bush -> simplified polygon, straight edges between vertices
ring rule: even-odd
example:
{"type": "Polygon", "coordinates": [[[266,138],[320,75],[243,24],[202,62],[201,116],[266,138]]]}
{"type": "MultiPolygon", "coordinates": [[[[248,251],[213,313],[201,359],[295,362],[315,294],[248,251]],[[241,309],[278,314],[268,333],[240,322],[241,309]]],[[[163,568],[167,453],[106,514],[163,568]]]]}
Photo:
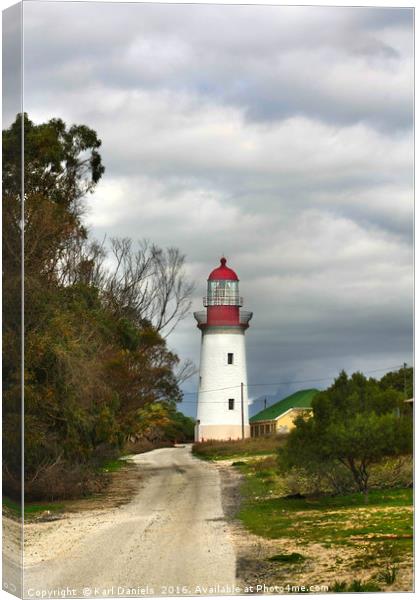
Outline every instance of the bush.
{"type": "MultiPolygon", "coordinates": [[[[49,466],[40,471],[36,478],[26,481],[24,485],[25,493],[25,500],[30,501],[52,501],[78,498],[101,492],[106,487],[108,479],[105,474],[99,472],[90,466],[84,465],[70,465],[64,462],[60,462],[49,466]]],[[[7,495],[14,499],[19,500],[20,486],[20,482],[9,473],[5,471],[4,476],[4,486],[7,491],[7,495]]]]}
{"type": "Polygon", "coordinates": [[[371,485],[374,488],[413,487],[413,457],[409,455],[385,460],[377,464],[372,468],[371,485]]]}
{"type": "MultiPolygon", "coordinates": [[[[353,479],[346,469],[338,463],[331,462],[311,461],[306,467],[294,467],[290,468],[285,471],[284,478],[286,493],[291,494],[301,493],[305,495],[312,494],[316,495],[322,493],[344,494],[354,491],[355,487],[353,479]]],[[[280,458],[280,466],[282,466],[282,461],[280,458]]]]}
{"type": "Polygon", "coordinates": [[[125,447],[125,454],[139,454],[160,448],[169,447],[173,446],[172,442],[168,441],[159,441],[153,442],[144,438],[139,440],[127,443],[125,447]]]}
{"type": "MultiPolygon", "coordinates": [[[[305,495],[316,495],[321,493],[346,494],[356,491],[356,486],[349,472],[341,465],[327,462],[323,463],[314,461],[306,467],[293,467],[285,471],[283,476],[285,495],[292,495],[298,494],[305,495]]],[[[384,460],[372,465],[371,488],[377,489],[413,487],[413,461],[411,456],[403,456],[396,458],[384,460]]],[[[280,458],[280,467],[284,468],[280,458]]]]}
{"type": "Polygon", "coordinates": [[[322,492],[319,483],[319,478],[304,469],[299,468],[292,468],[284,474],[283,481],[284,496],[296,496],[316,495],[322,492]]]}

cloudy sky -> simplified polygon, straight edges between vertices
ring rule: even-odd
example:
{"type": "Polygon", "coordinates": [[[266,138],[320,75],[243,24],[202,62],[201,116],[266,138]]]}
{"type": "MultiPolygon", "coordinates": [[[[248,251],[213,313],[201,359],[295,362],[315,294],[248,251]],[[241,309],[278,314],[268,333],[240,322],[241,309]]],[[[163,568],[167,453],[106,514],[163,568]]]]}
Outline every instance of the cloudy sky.
{"type": "MultiPolygon", "coordinates": [[[[89,199],[88,222],[94,236],[146,237],[163,246],[177,246],[186,254],[188,276],[197,283],[193,309],[200,309],[206,278],[223,252],[238,273],[247,308],[255,312],[247,337],[249,384],[274,384],[250,387],[250,395],[285,393],[304,387],[326,386],[339,369],[381,372],[412,359],[412,288],[413,148],[412,144],[413,26],[411,9],[247,6],[25,3],[25,109],[36,122],[59,116],[69,123],[84,123],[96,129],[103,142],[102,151],[106,172],[94,196],[89,199]]],[[[181,357],[199,361],[200,334],[191,314],[168,341],[181,357]]],[[[192,412],[194,395],[187,395],[186,411],[192,412]]],[[[192,379],[184,389],[192,393],[197,383],[192,379]]]]}

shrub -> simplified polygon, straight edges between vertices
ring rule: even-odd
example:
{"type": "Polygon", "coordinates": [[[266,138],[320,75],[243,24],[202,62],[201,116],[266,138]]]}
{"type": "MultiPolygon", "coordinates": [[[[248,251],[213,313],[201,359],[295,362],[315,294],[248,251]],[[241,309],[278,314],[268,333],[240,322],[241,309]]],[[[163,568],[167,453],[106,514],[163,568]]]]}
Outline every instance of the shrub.
{"type": "Polygon", "coordinates": [[[41,471],[36,479],[30,480],[25,483],[25,498],[30,501],[48,500],[49,501],[71,499],[83,497],[103,491],[107,484],[108,479],[105,474],[99,472],[86,465],[71,465],[64,463],[59,463],[41,471]]]}
{"type": "Polygon", "coordinates": [[[374,465],[372,469],[371,482],[371,487],[382,488],[407,487],[412,487],[413,483],[413,459],[411,455],[408,455],[384,460],[374,465]]]}

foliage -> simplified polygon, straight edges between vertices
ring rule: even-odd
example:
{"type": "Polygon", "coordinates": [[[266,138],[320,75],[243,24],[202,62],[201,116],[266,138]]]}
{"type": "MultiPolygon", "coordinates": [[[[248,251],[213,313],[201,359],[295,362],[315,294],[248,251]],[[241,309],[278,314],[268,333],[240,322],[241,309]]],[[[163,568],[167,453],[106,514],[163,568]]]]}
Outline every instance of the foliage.
{"type": "Polygon", "coordinates": [[[178,411],[173,410],[170,414],[170,420],[164,430],[164,435],[166,440],[170,440],[174,443],[187,442],[192,442],[194,439],[194,435],[195,421],[191,418],[178,411]]]}
{"type": "Polygon", "coordinates": [[[160,436],[170,441],[190,435],[192,424],[177,413],[175,406],[181,397],[179,382],[191,372],[191,365],[179,365],[179,358],[168,349],[165,338],[189,309],[192,287],[185,279],[183,271],[184,257],[175,248],[163,249],[142,241],[136,248],[130,240],[111,240],[112,260],[107,262],[107,248],[90,240],[83,222],[85,196],[94,191],[104,171],[99,150],[101,143],[95,131],[83,125],[67,126],[60,118],[36,125],[25,115],[17,115],[16,121],[3,134],[3,259],[8,268],[4,276],[4,405],[4,484],[8,494],[18,497],[20,484],[20,417],[21,401],[20,377],[21,301],[21,145],[22,125],[25,147],[25,205],[24,216],[25,238],[25,332],[25,360],[24,375],[25,397],[25,492],[28,497],[50,499],[90,493],[101,486],[99,466],[116,458],[130,438],[142,435],[139,416],[148,406],[165,407],[167,420],[160,436]]]}
{"type": "Polygon", "coordinates": [[[144,408],[138,410],[136,416],[137,426],[131,437],[130,441],[137,441],[138,438],[145,439],[155,444],[164,441],[170,441],[174,443],[181,442],[189,442],[193,440],[194,434],[194,421],[176,410],[173,405],[169,405],[161,402],[155,402],[146,405],[144,408]]]}
{"type": "Polygon", "coordinates": [[[391,371],[384,375],[379,381],[379,386],[383,389],[393,389],[404,394],[404,399],[409,399],[413,398],[413,367],[404,367],[396,371],[391,371]]]}
{"type": "Polygon", "coordinates": [[[298,418],[295,422],[296,427],[291,431],[284,449],[280,449],[280,459],[283,466],[297,466],[305,469],[318,468],[320,464],[340,464],[350,472],[359,491],[368,494],[371,466],[383,458],[401,455],[412,450],[412,419],[408,416],[400,414],[403,399],[401,393],[391,388],[384,389],[373,379],[367,379],[360,373],[354,373],[350,379],[343,371],[330,388],[318,394],[312,402],[313,416],[309,419],[298,418]]]}

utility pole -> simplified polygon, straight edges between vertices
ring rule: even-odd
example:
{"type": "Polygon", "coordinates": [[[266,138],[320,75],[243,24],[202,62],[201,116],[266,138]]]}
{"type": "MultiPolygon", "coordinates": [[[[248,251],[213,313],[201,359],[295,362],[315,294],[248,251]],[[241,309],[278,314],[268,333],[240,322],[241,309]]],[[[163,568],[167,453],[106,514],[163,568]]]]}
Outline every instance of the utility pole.
{"type": "Polygon", "coordinates": [[[403,364],[404,383],[404,399],[407,400],[407,385],[406,370],[407,364],[405,361],[403,364]]]}
{"type": "Polygon", "coordinates": [[[242,435],[242,439],[246,438],[245,437],[244,418],[244,385],[242,381],[241,384],[241,415],[242,435]]]}
{"type": "Polygon", "coordinates": [[[266,409],[267,405],[267,399],[265,396],[264,401],[264,409],[266,409]]]}

